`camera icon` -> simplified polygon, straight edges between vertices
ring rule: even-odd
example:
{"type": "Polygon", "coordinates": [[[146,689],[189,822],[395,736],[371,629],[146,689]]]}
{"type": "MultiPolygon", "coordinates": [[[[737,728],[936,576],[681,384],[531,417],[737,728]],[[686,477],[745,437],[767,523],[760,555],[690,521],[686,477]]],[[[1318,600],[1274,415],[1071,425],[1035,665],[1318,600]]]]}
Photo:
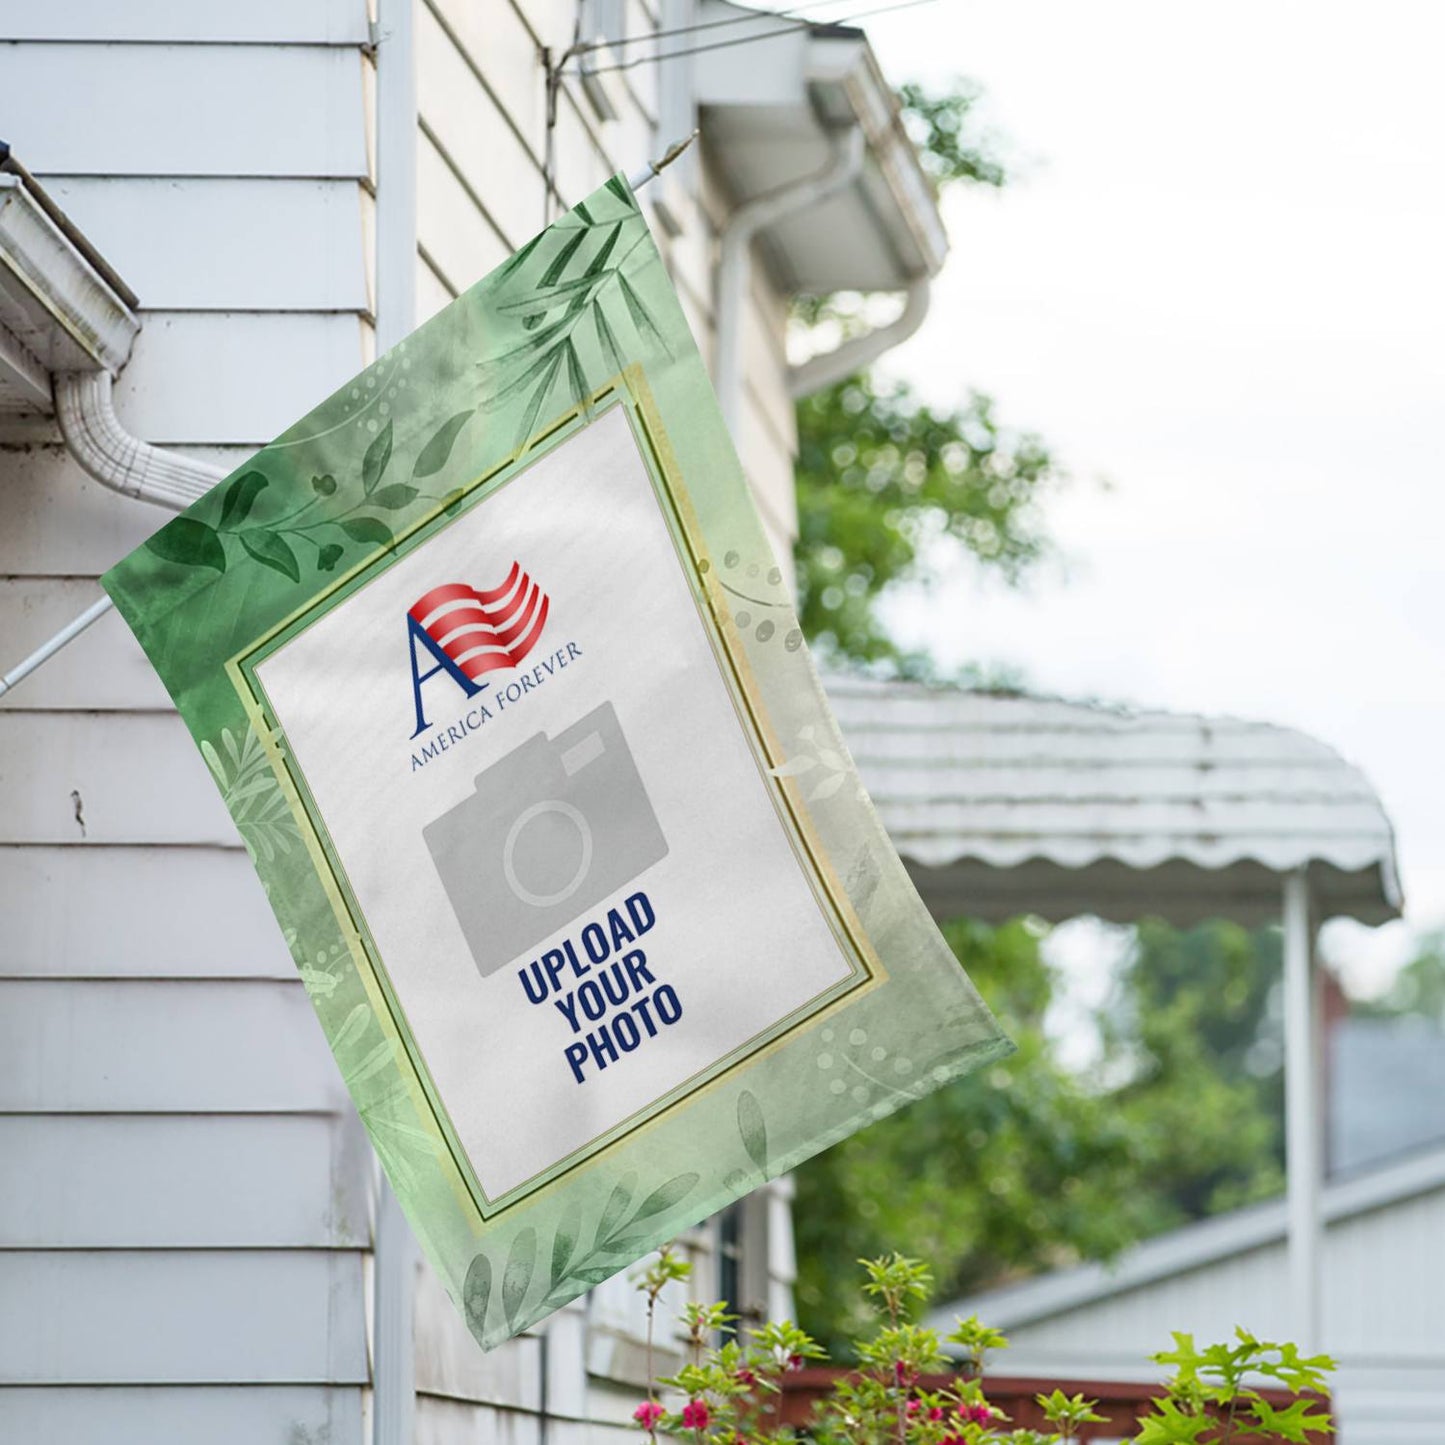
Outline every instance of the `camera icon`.
{"type": "Polygon", "coordinates": [[[474,794],[424,827],[423,836],[479,971],[485,978],[665,857],[669,849],[610,701],[552,738],[538,732],[476,776],[474,794]]]}

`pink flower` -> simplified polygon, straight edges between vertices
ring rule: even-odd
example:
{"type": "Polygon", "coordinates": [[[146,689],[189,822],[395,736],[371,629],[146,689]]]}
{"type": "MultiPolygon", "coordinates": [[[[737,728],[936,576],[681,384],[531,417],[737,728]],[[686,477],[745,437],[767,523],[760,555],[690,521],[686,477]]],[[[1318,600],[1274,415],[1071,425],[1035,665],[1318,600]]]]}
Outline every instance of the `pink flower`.
{"type": "Polygon", "coordinates": [[[961,1417],[972,1423],[981,1424],[991,1423],[993,1418],[991,1408],[982,1402],[961,1406],[960,1413],[961,1417]]]}
{"type": "Polygon", "coordinates": [[[901,1359],[894,1362],[894,1373],[896,1383],[901,1386],[910,1386],[917,1380],[917,1373],[908,1363],[901,1359]]]}
{"type": "Polygon", "coordinates": [[[802,1354],[794,1353],[789,1356],[786,1362],[786,1369],[790,1371],[797,1371],[803,1368],[805,1362],[802,1354]]]}
{"type": "Polygon", "coordinates": [[[734,1378],[740,1383],[749,1386],[751,1386],[757,1383],[757,1378],[754,1372],[750,1368],[744,1367],[740,1367],[735,1372],[734,1378]]]}
{"type": "Polygon", "coordinates": [[[684,1428],[700,1431],[707,1429],[710,1419],[710,1413],[705,1401],[695,1399],[688,1402],[683,1408],[681,1414],[681,1422],[684,1428]]]}
{"type": "Polygon", "coordinates": [[[945,1416],[945,1412],[943,1408],[938,1406],[934,1406],[929,1409],[927,1418],[931,1421],[936,1422],[943,1420],[945,1416]]]}
{"type": "Polygon", "coordinates": [[[650,1430],[654,1428],[658,1421],[665,1413],[664,1408],[656,1402],[650,1400],[639,1404],[633,1413],[633,1418],[644,1428],[650,1430]]]}
{"type": "Polygon", "coordinates": [[[906,1402],[905,1412],[907,1416],[912,1417],[916,1415],[922,1407],[921,1402],[915,1399],[911,1399],[906,1402]]]}

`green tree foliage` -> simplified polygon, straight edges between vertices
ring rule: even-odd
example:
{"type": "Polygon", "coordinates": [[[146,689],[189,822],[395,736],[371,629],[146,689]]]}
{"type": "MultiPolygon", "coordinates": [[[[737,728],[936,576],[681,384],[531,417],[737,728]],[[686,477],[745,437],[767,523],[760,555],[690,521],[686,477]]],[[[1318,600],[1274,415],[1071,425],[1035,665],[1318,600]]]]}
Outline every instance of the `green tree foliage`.
{"type": "Polygon", "coordinates": [[[1035,437],[1010,435],[998,425],[990,399],[976,393],[958,410],[937,409],[923,402],[908,383],[860,374],[799,403],[799,453],[796,471],[799,529],[796,564],[800,616],[805,633],[831,658],[888,664],[911,676],[928,671],[926,657],[900,648],[879,618],[878,603],[889,587],[934,580],[942,560],[970,556],[1013,582],[1042,554],[1045,539],[1037,499],[1057,474],[1048,451],[1035,437]]]}
{"type": "Polygon", "coordinates": [[[1107,1060],[1131,1076],[1111,1093],[1111,1104],[1149,1162],[1149,1187],[1159,1199],[1158,1223],[1170,1224],[1255,1202],[1283,1190],[1283,1044],[1280,1017],[1271,1007],[1282,982],[1282,941],[1277,927],[1252,933],[1232,923],[1216,922],[1182,933],[1157,920],[1146,920],[1137,927],[1135,947],[1112,1000],[1100,1016],[1107,1060]]]}
{"type": "Polygon", "coordinates": [[[945,1300],[1039,1269],[1110,1256],[1137,1239],[1222,1208],[1264,1197],[1281,1189],[1280,1084],[1271,997],[1279,981],[1280,943],[1274,929],[1253,936],[1230,924],[1212,924],[1181,934],[1156,921],[1144,923],[1101,1022],[1101,1060],[1086,1078],[1064,1069],[1043,1026],[1058,983],[1042,954],[1043,926],[1018,919],[997,929],[962,920],[944,927],[949,943],[1019,1048],[1009,1060],[936,1092],[808,1162],[797,1171],[798,1307],[803,1323],[835,1349],[862,1325],[849,1283],[850,1262],[900,1240],[932,1267],[945,1300]]]}
{"type": "MultiPolygon", "coordinates": [[[[933,1094],[802,1166],[798,1173],[798,1304],[804,1323],[835,1346],[864,1325],[851,1281],[855,1262],[901,1245],[929,1262],[945,1299],[1032,1270],[1108,1255],[1148,1233],[1273,1192],[1281,1186],[1279,1053],[1269,1001],[1279,975],[1279,938],[1216,924],[1181,935],[1158,923],[1144,924],[1100,1025],[1101,1061],[1084,1080],[1064,1069],[1044,1025],[1057,985],[1041,952],[1045,927],[1021,920],[994,929],[961,920],[944,929],[956,953],[1019,1047],[1012,1059],[933,1094]]],[[[987,397],[973,394],[954,409],[929,406],[908,384],[861,374],[800,403],[798,591],[803,630],[830,658],[916,675],[932,670],[928,657],[900,648],[880,614],[889,588],[930,583],[942,568],[969,564],[1017,581],[1047,547],[1040,506],[1060,473],[1042,441],[1001,426],[987,397]]],[[[973,123],[977,91],[964,84],[945,96],[904,88],[905,119],[937,183],[1004,184],[1004,169],[973,123]]],[[[849,334],[867,307],[856,299],[824,298],[800,307],[801,323],[849,334]]]]}

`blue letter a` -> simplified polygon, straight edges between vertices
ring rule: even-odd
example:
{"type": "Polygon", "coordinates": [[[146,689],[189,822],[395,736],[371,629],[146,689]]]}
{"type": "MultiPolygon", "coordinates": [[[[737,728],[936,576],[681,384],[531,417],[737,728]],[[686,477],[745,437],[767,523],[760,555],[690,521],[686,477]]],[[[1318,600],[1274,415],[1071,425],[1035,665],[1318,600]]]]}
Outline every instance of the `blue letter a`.
{"type": "Polygon", "coordinates": [[[414,691],[415,712],[417,725],[412,737],[416,737],[430,726],[424,717],[421,684],[444,671],[462,688],[466,698],[476,696],[485,686],[473,683],[420,625],[415,619],[408,614],[409,650],[414,691]],[[417,653],[419,642],[437,665],[425,672],[420,671],[417,653]]]}

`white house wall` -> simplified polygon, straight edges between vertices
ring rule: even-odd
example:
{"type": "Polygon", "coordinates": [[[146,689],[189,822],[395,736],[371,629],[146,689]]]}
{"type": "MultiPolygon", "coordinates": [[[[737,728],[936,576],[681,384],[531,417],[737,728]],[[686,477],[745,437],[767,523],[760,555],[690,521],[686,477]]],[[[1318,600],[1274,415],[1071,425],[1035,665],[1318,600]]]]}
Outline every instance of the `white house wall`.
{"type": "MultiPolygon", "coordinates": [[[[0,1104],[0,1439],[103,1445],[204,1439],[210,1445],[358,1445],[366,1432],[371,1156],[243,849],[168,698],[120,620],[111,613],[0,706],[0,1104]]],[[[137,435],[231,468],[353,373],[372,355],[375,83],[363,0],[263,0],[225,7],[182,0],[0,0],[0,87],[14,150],[141,298],[143,329],[115,392],[120,419],[137,435]]],[[[419,320],[476,280],[541,226],[545,116],[539,45],[563,49],[573,35],[573,0],[416,0],[419,320]]],[[[536,1334],[483,1357],[425,1266],[417,1298],[417,1441],[535,1445],[545,1380],[550,1445],[633,1435],[640,1314],[626,1280],[611,1283],[536,1334]]],[[[0,613],[8,665],[98,597],[97,576],[151,534],[165,515],[85,479],[48,428],[0,436],[0,613]]],[[[784,565],[792,541],[792,411],[783,388],[783,305],[759,274],[743,329],[746,467],[784,565]]],[[[559,104],[555,210],[661,151],[654,78],[642,70],[614,78],[623,118],[604,124],[570,83],[559,104]]],[[[712,351],[712,272],[723,203],[673,193],[687,228],[661,240],[704,355],[712,351]]],[[[715,1287],[708,1234],[693,1237],[702,1296],[715,1287]]],[[[765,1272],[760,1295],[787,1296],[791,1256],[765,1272]]],[[[630,0],[632,25],[657,23],[647,3],[630,0]]]]}
{"type": "MultiPolygon", "coordinates": [[[[1323,1349],[1341,1361],[1334,1394],[1343,1445],[1438,1445],[1445,1411],[1445,1255],[1445,1190],[1438,1190],[1332,1223],[1327,1230],[1323,1270],[1323,1349]]],[[[1192,1331],[1200,1344],[1230,1337],[1238,1324],[1265,1338],[1291,1339],[1287,1259],[1283,1241],[1099,1299],[1074,1310],[1007,1330],[1012,1346],[991,1363],[1001,1373],[1091,1379],[1157,1379],[1147,1356],[1170,1345],[1170,1330],[1192,1331]]]]}
{"type": "MultiPolygon", "coordinates": [[[[0,708],[0,898],[7,933],[0,982],[0,1383],[0,1438],[81,1445],[204,1439],[210,1444],[361,1440],[367,1377],[366,1279],[371,1219],[370,1153],[245,854],[177,717],[124,626],[113,613],[0,708]]],[[[120,418],[135,433],[230,467],[361,366],[368,343],[366,17],[362,5],[324,0],[220,7],[181,3],[6,3],[0,3],[0,75],[7,141],[142,298],[144,329],[116,391],[120,418]]],[[[7,661],[22,654],[98,596],[97,575],[162,523],[165,514],[89,483],[48,433],[30,432],[0,451],[0,600],[7,661]]]]}

